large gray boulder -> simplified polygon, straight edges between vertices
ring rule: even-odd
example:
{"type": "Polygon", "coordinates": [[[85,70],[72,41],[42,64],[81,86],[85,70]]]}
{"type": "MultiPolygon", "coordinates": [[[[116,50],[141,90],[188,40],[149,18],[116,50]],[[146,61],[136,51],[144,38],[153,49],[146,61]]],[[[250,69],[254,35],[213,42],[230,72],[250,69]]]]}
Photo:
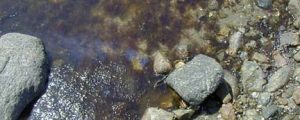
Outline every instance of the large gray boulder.
{"type": "Polygon", "coordinates": [[[0,107],[1,105],[0,114],[0,118],[3,120],[13,120],[17,119],[20,114],[24,109],[32,100],[40,95],[43,91],[45,86],[46,80],[46,69],[45,54],[43,45],[41,40],[35,37],[27,35],[16,33],[9,33],[4,35],[0,39],[0,107]]]}
{"type": "Polygon", "coordinates": [[[182,67],[179,68],[175,70],[167,77],[166,82],[166,83],[174,89],[182,98],[190,104],[192,105],[196,105],[201,104],[202,101],[209,95],[214,92],[220,83],[221,82],[221,78],[223,74],[223,70],[220,64],[214,59],[210,57],[201,54],[196,56],[192,59],[192,60],[182,67]]]}

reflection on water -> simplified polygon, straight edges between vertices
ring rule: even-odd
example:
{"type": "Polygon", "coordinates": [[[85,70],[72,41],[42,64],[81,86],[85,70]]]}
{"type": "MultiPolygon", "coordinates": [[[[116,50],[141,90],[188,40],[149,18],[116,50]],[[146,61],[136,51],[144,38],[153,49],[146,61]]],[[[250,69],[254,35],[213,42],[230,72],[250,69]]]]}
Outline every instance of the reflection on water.
{"type": "MultiPolygon", "coordinates": [[[[48,56],[51,62],[51,70],[47,92],[38,101],[35,105],[29,118],[32,119],[61,119],[65,118],[76,119],[139,119],[142,113],[147,106],[159,106],[160,101],[166,92],[164,86],[161,88],[153,89],[153,84],[158,78],[154,78],[150,60],[151,55],[154,51],[159,50],[167,51],[175,46],[180,39],[191,39],[186,37],[192,35],[191,42],[201,46],[191,51],[197,53],[201,52],[208,54],[214,53],[215,48],[205,49],[215,42],[208,42],[198,41],[198,38],[209,39],[215,40],[212,37],[204,38],[204,34],[209,34],[209,32],[201,34],[197,32],[201,29],[213,30],[211,34],[215,32],[214,24],[204,19],[198,23],[197,6],[206,7],[206,1],[188,0],[184,1],[136,0],[27,0],[1,0],[0,5],[0,35],[4,34],[8,32],[19,32],[36,36],[42,39],[45,45],[48,56]],[[189,35],[182,33],[182,31],[194,31],[195,34],[189,35]]],[[[168,58],[173,58],[171,52],[168,58]]]]}

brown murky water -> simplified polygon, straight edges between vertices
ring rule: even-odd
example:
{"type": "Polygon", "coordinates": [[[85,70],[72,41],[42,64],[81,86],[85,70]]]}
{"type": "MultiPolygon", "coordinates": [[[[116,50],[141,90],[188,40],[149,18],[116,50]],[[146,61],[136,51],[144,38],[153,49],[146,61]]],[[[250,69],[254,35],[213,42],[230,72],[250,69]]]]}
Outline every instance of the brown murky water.
{"type": "MultiPolygon", "coordinates": [[[[217,56],[220,51],[224,51],[228,45],[227,41],[219,40],[216,37],[220,29],[215,23],[217,19],[213,17],[208,18],[199,11],[199,7],[205,9],[208,3],[204,0],[166,1],[154,0],[40,0],[0,0],[0,35],[10,32],[18,32],[37,36],[43,40],[50,63],[51,72],[49,78],[48,88],[45,94],[37,101],[32,110],[25,115],[30,119],[61,119],[65,118],[74,119],[139,119],[147,106],[159,106],[171,101],[172,96],[164,85],[158,88],[153,88],[154,83],[161,78],[155,76],[152,69],[152,62],[151,57],[152,53],[158,50],[166,52],[171,61],[178,59],[174,55],[174,47],[182,41],[187,41],[191,46],[191,56],[198,53],[202,53],[211,56],[217,56]]],[[[232,61],[232,64],[227,68],[233,68],[234,64],[240,64],[240,62],[232,61]]],[[[223,0],[217,1],[222,4],[223,0]]]]}
{"type": "MultiPolygon", "coordinates": [[[[192,20],[191,15],[184,15],[185,11],[192,9],[198,5],[204,6],[205,2],[198,3],[194,1],[175,3],[167,1],[113,0],[106,1],[96,0],[28,0],[22,1],[18,0],[2,0],[0,3],[0,31],[2,35],[9,32],[18,32],[33,35],[41,38],[44,42],[51,66],[48,88],[45,94],[37,101],[29,115],[25,115],[32,119],[61,119],[65,118],[74,119],[139,119],[147,106],[158,106],[165,100],[167,102],[171,95],[164,96],[168,93],[165,86],[153,89],[153,84],[160,78],[154,76],[151,65],[151,54],[157,50],[168,50],[175,46],[178,42],[183,29],[195,26],[200,26],[195,22],[197,19],[192,20]]],[[[208,24],[206,28],[213,27],[213,25],[208,24]]],[[[171,52],[169,56],[173,56],[171,52]]]]}

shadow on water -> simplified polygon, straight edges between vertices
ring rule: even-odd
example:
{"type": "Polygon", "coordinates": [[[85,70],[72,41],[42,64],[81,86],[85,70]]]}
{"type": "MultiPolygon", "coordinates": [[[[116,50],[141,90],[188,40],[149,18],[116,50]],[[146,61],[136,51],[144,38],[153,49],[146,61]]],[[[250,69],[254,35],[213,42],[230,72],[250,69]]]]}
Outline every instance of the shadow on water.
{"type": "MultiPolygon", "coordinates": [[[[1,0],[0,5],[0,35],[10,32],[18,32],[33,35],[42,39],[51,62],[51,69],[46,93],[41,97],[33,107],[28,119],[60,119],[64,118],[77,119],[139,119],[147,106],[160,106],[162,99],[169,99],[161,96],[168,94],[166,86],[154,90],[153,85],[159,78],[155,77],[152,70],[151,55],[154,51],[159,50],[171,49],[182,39],[182,30],[196,27],[195,31],[202,29],[211,29],[213,34],[214,28],[213,23],[201,24],[197,22],[197,18],[187,12],[193,10],[199,6],[205,7],[207,3],[202,1],[191,0],[171,2],[169,1],[147,0],[144,1],[136,0],[32,0],[20,1],[22,0],[1,0]]],[[[202,48],[197,48],[191,52],[196,53],[201,52],[202,48]]],[[[201,45],[201,41],[192,41],[201,45]]],[[[214,41],[207,44],[215,45],[214,41]]],[[[210,52],[214,52],[214,48],[212,48],[210,52]]]]}

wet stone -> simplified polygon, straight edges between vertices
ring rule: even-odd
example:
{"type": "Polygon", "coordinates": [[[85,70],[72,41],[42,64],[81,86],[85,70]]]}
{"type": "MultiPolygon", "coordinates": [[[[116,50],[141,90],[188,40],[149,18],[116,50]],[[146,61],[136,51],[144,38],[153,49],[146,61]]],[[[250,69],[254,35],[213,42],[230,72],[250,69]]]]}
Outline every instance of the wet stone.
{"type": "Polygon", "coordinates": [[[171,73],[169,75],[166,79],[166,83],[171,87],[186,101],[190,104],[193,105],[197,105],[201,103],[205,98],[216,90],[221,81],[221,78],[223,74],[223,70],[221,66],[216,60],[205,55],[200,54],[196,56],[184,66],[178,69],[176,69],[171,73]]]}
{"type": "Polygon", "coordinates": [[[0,119],[7,120],[16,120],[24,109],[29,104],[36,98],[41,95],[46,87],[47,69],[46,62],[46,58],[43,44],[41,40],[35,37],[28,35],[17,33],[9,33],[4,35],[0,39],[0,100],[0,119]]]}
{"type": "Polygon", "coordinates": [[[252,61],[244,61],[244,62],[241,69],[241,79],[243,87],[245,92],[258,92],[263,91],[263,85],[266,84],[266,80],[264,78],[265,76],[262,70],[258,64],[256,62],[252,61]]]}
{"type": "Polygon", "coordinates": [[[229,47],[227,51],[228,54],[233,56],[236,55],[236,54],[240,47],[243,41],[242,42],[244,32],[245,32],[244,28],[240,28],[242,29],[236,32],[232,35],[231,36],[229,40],[229,47]]]}
{"type": "Polygon", "coordinates": [[[268,84],[266,86],[266,91],[271,92],[273,92],[282,87],[287,83],[289,79],[288,80],[289,74],[291,70],[290,66],[286,65],[287,66],[284,66],[276,71],[270,78],[268,81],[268,84]]]}

